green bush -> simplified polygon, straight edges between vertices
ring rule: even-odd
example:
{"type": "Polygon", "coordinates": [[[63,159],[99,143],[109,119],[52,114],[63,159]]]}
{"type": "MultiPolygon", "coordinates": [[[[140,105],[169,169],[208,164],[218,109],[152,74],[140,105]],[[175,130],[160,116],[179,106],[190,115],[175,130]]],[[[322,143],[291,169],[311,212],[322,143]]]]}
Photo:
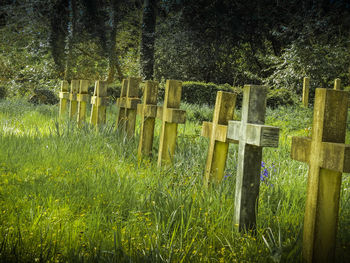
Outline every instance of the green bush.
{"type": "MultiPolygon", "coordinates": [[[[214,106],[216,99],[216,95],[218,91],[235,92],[238,96],[238,100],[241,98],[239,90],[241,89],[230,86],[229,84],[218,85],[213,83],[209,83],[189,81],[184,81],[186,82],[182,82],[182,90],[181,101],[193,104],[201,105],[205,104],[210,106],[214,106]]],[[[160,101],[164,100],[165,82],[161,82],[159,86],[158,99],[160,101]]]]}
{"type": "Polygon", "coordinates": [[[4,86],[0,86],[0,99],[2,99],[6,98],[7,94],[7,91],[5,87],[4,86]]]}
{"type": "Polygon", "coordinates": [[[276,108],[280,106],[292,105],[296,104],[297,100],[297,95],[291,92],[291,91],[284,88],[279,88],[281,89],[269,89],[267,96],[267,106],[272,108],[276,108]]]}
{"type": "Polygon", "coordinates": [[[30,97],[28,101],[33,104],[43,104],[54,105],[58,103],[59,101],[58,97],[57,96],[52,90],[44,89],[35,89],[30,97]]]}
{"type": "Polygon", "coordinates": [[[216,96],[217,91],[221,91],[220,90],[224,91],[233,92],[233,87],[228,84],[221,85],[217,85],[213,83],[209,83],[197,82],[189,81],[191,82],[183,82],[182,85],[182,100],[193,104],[204,104],[213,105],[215,104],[216,96]]]}

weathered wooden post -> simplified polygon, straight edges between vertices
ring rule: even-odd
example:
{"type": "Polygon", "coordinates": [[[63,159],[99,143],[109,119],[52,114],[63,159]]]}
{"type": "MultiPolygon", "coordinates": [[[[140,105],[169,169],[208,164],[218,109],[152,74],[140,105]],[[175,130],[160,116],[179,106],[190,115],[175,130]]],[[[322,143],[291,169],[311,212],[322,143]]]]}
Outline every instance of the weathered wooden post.
{"type": "Polygon", "coordinates": [[[158,86],[158,82],[152,81],[146,81],[143,98],[143,103],[137,105],[137,114],[141,116],[141,126],[139,143],[138,150],[138,158],[141,159],[142,155],[146,156],[150,156],[152,151],[153,140],[154,132],[155,120],[157,113],[157,104],[158,86]]]}
{"type": "Polygon", "coordinates": [[[185,123],[186,117],[186,112],[179,109],[181,98],[182,85],[181,81],[173,80],[167,80],[166,84],[165,93],[164,103],[163,107],[157,107],[157,118],[162,119],[162,126],[160,135],[160,139],[158,157],[158,166],[162,166],[164,164],[171,164],[175,151],[177,132],[177,128],[178,124],[185,123]]]}
{"type": "Polygon", "coordinates": [[[74,119],[74,118],[77,113],[77,103],[78,105],[77,98],[77,94],[79,90],[79,80],[72,80],[71,83],[71,87],[69,97],[70,102],[69,107],[69,118],[70,120],[74,119]]]}
{"type": "Polygon", "coordinates": [[[309,167],[309,172],[307,190],[307,195],[304,219],[303,240],[303,258],[305,262],[334,262],[334,258],[339,207],[339,203],[342,172],[350,172],[350,145],[345,145],[346,127],[348,104],[348,93],[344,91],[325,89],[316,89],[316,93],[314,111],[312,133],[312,137],[293,137],[292,142],[291,157],[296,160],[308,163],[309,167]]]}
{"type": "Polygon", "coordinates": [[[119,99],[117,99],[117,106],[119,107],[119,111],[116,128],[122,127],[125,130],[128,137],[130,138],[134,136],[135,130],[136,120],[137,106],[140,102],[140,99],[138,98],[140,78],[130,77],[129,76],[128,80],[123,80],[121,93],[119,99]]]}
{"type": "Polygon", "coordinates": [[[105,81],[96,81],[95,84],[94,94],[91,98],[91,102],[92,106],[91,113],[90,123],[97,126],[101,124],[105,124],[106,122],[106,108],[108,100],[107,93],[107,82],[105,81]]]}
{"type": "Polygon", "coordinates": [[[69,98],[68,82],[65,80],[64,79],[61,83],[61,90],[59,94],[60,102],[59,113],[59,117],[61,117],[66,113],[67,109],[67,102],[69,98]]]}
{"type": "Polygon", "coordinates": [[[256,226],[256,208],[259,192],[262,157],[262,151],[263,147],[278,147],[279,135],[279,128],[270,126],[264,125],[265,119],[267,90],[264,86],[246,85],[243,90],[242,117],[242,121],[228,121],[228,127],[227,138],[232,140],[239,141],[238,154],[238,163],[236,179],[235,202],[235,206],[234,221],[238,231],[247,230],[254,230],[256,226]]]}
{"type": "Polygon", "coordinates": [[[341,79],[337,78],[336,78],[334,82],[334,90],[341,90],[341,79]]]}
{"type": "Polygon", "coordinates": [[[303,84],[303,90],[302,103],[304,107],[308,107],[309,95],[309,77],[304,77],[303,84]]]}
{"type": "Polygon", "coordinates": [[[77,93],[78,108],[77,121],[78,125],[82,125],[80,124],[85,121],[86,115],[86,106],[90,101],[90,96],[88,93],[88,89],[89,81],[87,80],[81,80],[80,83],[80,87],[78,95],[77,93]]]}
{"type": "Polygon", "coordinates": [[[213,118],[213,122],[203,122],[201,135],[210,139],[207,158],[204,177],[204,185],[207,186],[210,181],[220,182],[223,179],[227,156],[229,144],[229,140],[227,138],[227,129],[228,121],[233,119],[234,115],[234,111],[236,100],[236,94],[220,91],[217,94],[214,113],[213,118]]]}

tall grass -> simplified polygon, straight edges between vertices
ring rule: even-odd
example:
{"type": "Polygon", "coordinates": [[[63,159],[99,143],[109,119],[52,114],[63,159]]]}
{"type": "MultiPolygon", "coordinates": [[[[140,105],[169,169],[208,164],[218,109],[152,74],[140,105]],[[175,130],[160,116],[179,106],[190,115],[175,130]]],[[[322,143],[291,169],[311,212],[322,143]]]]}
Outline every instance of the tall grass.
{"type": "MultiPolygon", "coordinates": [[[[157,121],[153,158],[138,161],[136,157],[138,138],[130,140],[120,132],[116,132],[114,128],[116,113],[115,106],[108,108],[108,124],[98,132],[87,125],[78,130],[73,122],[57,120],[57,106],[32,106],[22,101],[0,101],[0,260],[4,262],[97,262],[296,262],[300,261],[301,237],[308,166],[290,159],[290,135],[308,135],[312,115],[311,110],[296,108],[283,108],[268,111],[266,123],[281,126],[281,143],[279,149],[265,149],[263,158],[269,177],[261,183],[258,210],[258,224],[257,235],[235,233],[233,222],[233,211],[237,153],[237,146],[231,144],[225,179],[220,185],[213,185],[208,189],[202,188],[202,177],[208,143],[207,139],[200,137],[200,122],[190,122],[179,126],[177,150],[173,166],[160,169],[156,167],[160,123],[157,121]],[[277,239],[280,234],[282,244],[274,244],[270,237],[277,239]],[[264,236],[269,246],[263,241],[264,236]]],[[[349,177],[344,175],[343,180],[336,256],[337,262],[349,262],[350,234],[349,177]]],[[[201,111],[197,106],[185,105],[187,112],[201,111]]],[[[206,107],[205,112],[213,111],[206,107]]]]}

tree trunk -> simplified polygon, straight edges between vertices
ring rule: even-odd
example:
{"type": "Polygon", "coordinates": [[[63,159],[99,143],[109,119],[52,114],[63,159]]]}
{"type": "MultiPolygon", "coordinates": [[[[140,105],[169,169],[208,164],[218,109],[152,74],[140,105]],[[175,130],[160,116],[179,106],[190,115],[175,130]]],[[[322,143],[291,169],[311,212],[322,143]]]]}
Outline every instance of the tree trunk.
{"type": "Polygon", "coordinates": [[[156,0],[144,0],[144,5],[142,21],[142,30],[140,48],[140,56],[141,76],[146,80],[152,80],[153,76],[154,58],[154,48],[155,36],[156,14],[156,0]]]}
{"type": "Polygon", "coordinates": [[[118,56],[116,48],[117,21],[116,14],[116,13],[117,4],[115,0],[112,4],[111,8],[109,11],[110,19],[112,23],[112,29],[110,34],[110,38],[108,42],[108,49],[109,69],[108,76],[106,81],[111,84],[114,80],[114,78],[116,71],[117,71],[119,82],[120,80],[121,82],[124,77],[122,73],[120,65],[118,60],[118,56]]]}

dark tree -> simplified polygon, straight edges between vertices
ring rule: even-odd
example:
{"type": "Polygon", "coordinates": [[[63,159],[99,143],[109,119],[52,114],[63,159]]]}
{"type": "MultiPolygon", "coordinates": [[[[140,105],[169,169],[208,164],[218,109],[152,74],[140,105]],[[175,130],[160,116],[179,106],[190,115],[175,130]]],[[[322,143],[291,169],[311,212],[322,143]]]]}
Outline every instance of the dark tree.
{"type": "Polygon", "coordinates": [[[144,5],[142,21],[142,26],[141,30],[142,32],[141,36],[140,53],[140,60],[141,74],[144,79],[149,80],[153,79],[154,59],[154,48],[155,36],[156,14],[156,0],[145,0],[144,5]]]}

